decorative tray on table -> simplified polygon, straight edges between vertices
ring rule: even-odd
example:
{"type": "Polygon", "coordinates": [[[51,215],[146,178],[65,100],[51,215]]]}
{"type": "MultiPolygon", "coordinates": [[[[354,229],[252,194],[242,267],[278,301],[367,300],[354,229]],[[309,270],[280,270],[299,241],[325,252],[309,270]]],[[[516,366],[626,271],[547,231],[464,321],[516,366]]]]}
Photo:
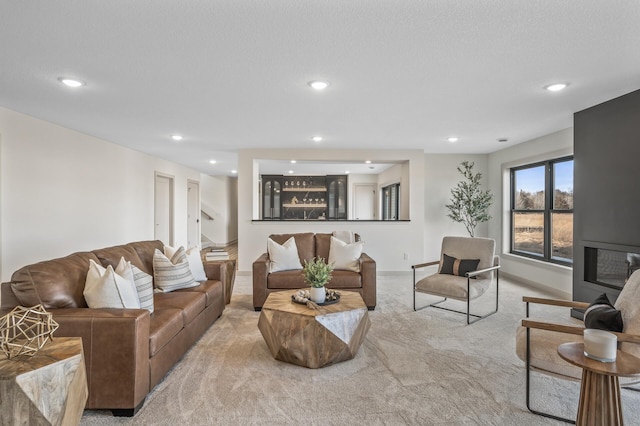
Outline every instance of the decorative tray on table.
{"type": "Polygon", "coordinates": [[[334,290],[326,289],[325,301],[321,303],[312,302],[310,299],[310,294],[309,290],[302,289],[291,295],[292,302],[299,304],[305,305],[309,302],[316,304],[318,306],[325,306],[334,304],[340,302],[340,293],[334,290]]]}

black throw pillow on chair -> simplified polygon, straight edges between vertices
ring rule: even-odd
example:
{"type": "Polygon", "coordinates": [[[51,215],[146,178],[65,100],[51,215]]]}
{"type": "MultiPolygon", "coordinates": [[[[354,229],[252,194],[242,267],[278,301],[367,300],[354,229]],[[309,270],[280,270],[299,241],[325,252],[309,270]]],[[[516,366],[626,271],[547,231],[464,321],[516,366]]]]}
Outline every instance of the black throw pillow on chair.
{"type": "Polygon", "coordinates": [[[478,259],[458,259],[449,256],[443,253],[443,257],[441,267],[439,273],[441,274],[445,274],[463,276],[468,272],[476,271],[480,260],[478,259]]]}
{"type": "Polygon", "coordinates": [[[584,316],[584,323],[586,328],[597,329],[619,332],[623,332],[623,322],[621,312],[614,307],[609,300],[606,293],[602,293],[599,297],[594,300],[585,311],[584,316]]]}

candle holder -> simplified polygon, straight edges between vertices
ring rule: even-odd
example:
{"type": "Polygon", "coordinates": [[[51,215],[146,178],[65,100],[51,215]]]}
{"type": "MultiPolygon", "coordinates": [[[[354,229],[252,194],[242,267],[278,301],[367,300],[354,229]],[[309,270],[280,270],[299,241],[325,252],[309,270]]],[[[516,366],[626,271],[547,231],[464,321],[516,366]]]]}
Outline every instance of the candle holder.
{"type": "Polygon", "coordinates": [[[584,355],[589,358],[603,362],[613,362],[616,360],[617,344],[617,336],[614,334],[603,330],[593,329],[585,329],[583,333],[584,341],[584,355]]]}

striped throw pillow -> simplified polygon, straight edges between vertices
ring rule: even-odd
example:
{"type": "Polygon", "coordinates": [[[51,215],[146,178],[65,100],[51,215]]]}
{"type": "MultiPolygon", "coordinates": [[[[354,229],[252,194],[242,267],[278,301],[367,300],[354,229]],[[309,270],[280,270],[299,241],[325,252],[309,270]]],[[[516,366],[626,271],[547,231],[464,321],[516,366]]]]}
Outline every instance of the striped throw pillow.
{"type": "Polygon", "coordinates": [[[139,302],[140,308],[149,310],[152,314],[154,310],[153,291],[153,277],[137,267],[123,257],[122,256],[115,270],[115,272],[131,281],[136,289],[139,302]]]}
{"type": "Polygon", "coordinates": [[[194,278],[191,272],[184,247],[180,247],[170,259],[157,249],[154,251],[153,262],[154,284],[157,292],[170,292],[176,290],[198,286],[199,284],[194,278]]]}
{"type": "Polygon", "coordinates": [[[148,309],[152,314],[154,311],[153,288],[153,277],[140,269],[134,265],[132,265],[132,270],[134,278],[134,282],[140,303],[140,307],[143,309],[148,309]]]}

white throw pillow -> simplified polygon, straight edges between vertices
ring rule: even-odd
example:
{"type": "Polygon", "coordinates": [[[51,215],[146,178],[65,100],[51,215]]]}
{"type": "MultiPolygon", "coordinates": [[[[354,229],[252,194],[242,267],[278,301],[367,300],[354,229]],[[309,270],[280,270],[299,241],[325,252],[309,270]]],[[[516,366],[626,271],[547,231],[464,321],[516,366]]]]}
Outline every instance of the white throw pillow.
{"type": "Polygon", "coordinates": [[[355,272],[360,272],[360,264],[359,259],[361,256],[363,249],[363,242],[357,242],[348,244],[332,236],[330,246],[328,263],[332,265],[335,270],[347,270],[355,272]]]}
{"type": "MultiPolygon", "coordinates": [[[[186,251],[186,253],[190,269],[195,280],[200,282],[208,280],[204,268],[199,248],[195,246],[186,251]]],[[[175,255],[178,249],[173,247],[168,246],[164,246],[164,255],[170,258],[175,255]]]]}
{"type": "Polygon", "coordinates": [[[186,251],[187,257],[191,271],[196,281],[207,281],[208,279],[205,272],[202,260],[201,253],[198,247],[196,246],[186,251]]]}
{"type": "Polygon", "coordinates": [[[137,292],[140,308],[149,310],[152,314],[154,311],[153,288],[153,277],[140,269],[122,257],[115,270],[116,273],[131,280],[133,282],[137,292]]]}
{"type": "Polygon", "coordinates": [[[269,271],[270,273],[287,270],[302,270],[302,266],[300,262],[297,248],[294,237],[290,237],[283,245],[278,244],[270,238],[268,240],[268,251],[270,262],[270,266],[269,271]]]}
{"type": "Polygon", "coordinates": [[[163,249],[163,253],[167,258],[171,258],[177,251],[182,246],[178,247],[167,246],[165,245],[163,249]]]}
{"type": "Polygon", "coordinates": [[[135,287],[132,281],[127,278],[117,274],[110,264],[106,269],[94,261],[90,259],[89,264],[89,268],[83,292],[85,299],[89,308],[140,308],[140,305],[135,287]]]}
{"type": "Polygon", "coordinates": [[[344,231],[333,231],[332,235],[336,238],[348,244],[356,242],[355,241],[355,233],[352,231],[346,231],[342,230],[344,231]]]}
{"type": "Polygon", "coordinates": [[[198,286],[199,284],[194,278],[191,272],[184,247],[179,247],[170,259],[157,249],[154,250],[153,262],[155,291],[162,292],[169,292],[180,289],[198,286]]]}

